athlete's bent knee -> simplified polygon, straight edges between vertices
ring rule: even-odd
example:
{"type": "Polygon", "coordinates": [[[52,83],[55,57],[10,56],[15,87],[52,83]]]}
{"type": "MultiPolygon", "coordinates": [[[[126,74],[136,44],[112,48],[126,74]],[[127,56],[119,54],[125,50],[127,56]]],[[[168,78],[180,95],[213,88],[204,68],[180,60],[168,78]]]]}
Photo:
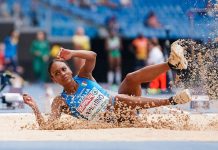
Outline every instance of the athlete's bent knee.
{"type": "Polygon", "coordinates": [[[134,78],[133,73],[128,73],[125,78],[126,81],[128,82],[132,82],[133,83],[134,82],[134,78]]]}

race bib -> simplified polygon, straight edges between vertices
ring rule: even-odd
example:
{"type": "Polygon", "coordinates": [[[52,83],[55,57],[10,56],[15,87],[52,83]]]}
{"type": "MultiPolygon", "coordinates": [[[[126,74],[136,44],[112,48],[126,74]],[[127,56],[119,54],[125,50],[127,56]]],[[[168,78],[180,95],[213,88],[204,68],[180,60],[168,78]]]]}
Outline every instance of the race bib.
{"type": "Polygon", "coordinates": [[[84,97],[79,106],[76,108],[79,113],[89,120],[91,120],[100,112],[102,112],[106,110],[107,105],[109,101],[109,97],[106,96],[102,93],[97,88],[93,87],[93,89],[88,93],[86,97],[84,97]]]}

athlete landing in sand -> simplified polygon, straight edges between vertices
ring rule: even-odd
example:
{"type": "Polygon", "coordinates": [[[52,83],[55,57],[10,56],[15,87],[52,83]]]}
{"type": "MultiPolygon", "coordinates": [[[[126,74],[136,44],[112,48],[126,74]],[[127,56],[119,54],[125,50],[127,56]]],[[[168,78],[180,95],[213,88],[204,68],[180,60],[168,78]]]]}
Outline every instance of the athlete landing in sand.
{"type": "Polygon", "coordinates": [[[168,99],[158,99],[142,97],[141,94],[141,83],[147,82],[151,81],[162,73],[167,71],[171,68],[181,70],[187,68],[187,61],[184,56],[184,48],[178,44],[178,40],[171,45],[171,53],[169,58],[167,62],[165,63],[149,66],[143,68],[134,72],[127,74],[125,78],[122,82],[120,86],[117,94],[111,94],[101,87],[95,80],[92,75],[92,72],[95,66],[96,60],[96,53],[91,51],[77,50],[70,50],[61,48],[60,52],[56,59],[51,62],[48,70],[50,74],[51,79],[56,83],[63,87],[63,92],[54,99],[51,108],[51,113],[49,117],[48,121],[45,121],[38,108],[34,100],[29,95],[25,94],[23,96],[24,102],[32,108],[36,117],[38,123],[41,128],[45,128],[49,126],[53,121],[59,119],[62,112],[70,114],[75,117],[90,120],[94,119],[98,114],[107,111],[107,105],[109,104],[113,106],[115,111],[119,108],[118,104],[121,103],[134,110],[137,106],[141,108],[148,108],[169,105],[183,104],[188,102],[192,99],[187,89],[182,91],[178,93],[174,96],[168,99]],[[73,73],[69,67],[65,62],[65,60],[69,60],[74,57],[82,58],[86,60],[84,65],[76,76],[72,77],[73,73]]]}

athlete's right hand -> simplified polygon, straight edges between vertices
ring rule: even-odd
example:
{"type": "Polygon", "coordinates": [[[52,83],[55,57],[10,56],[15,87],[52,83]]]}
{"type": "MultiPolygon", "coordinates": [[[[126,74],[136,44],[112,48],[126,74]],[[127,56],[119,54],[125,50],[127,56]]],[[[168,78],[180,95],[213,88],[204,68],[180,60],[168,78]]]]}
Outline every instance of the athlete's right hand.
{"type": "Polygon", "coordinates": [[[36,105],[36,104],[32,97],[27,94],[23,94],[23,99],[25,104],[29,105],[31,107],[35,107],[36,105]]]}
{"type": "Polygon", "coordinates": [[[72,55],[72,50],[65,49],[61,47],[59,52],[56,58],[59,59],[63,60],[67,60],[71,59],[72,55]]]}

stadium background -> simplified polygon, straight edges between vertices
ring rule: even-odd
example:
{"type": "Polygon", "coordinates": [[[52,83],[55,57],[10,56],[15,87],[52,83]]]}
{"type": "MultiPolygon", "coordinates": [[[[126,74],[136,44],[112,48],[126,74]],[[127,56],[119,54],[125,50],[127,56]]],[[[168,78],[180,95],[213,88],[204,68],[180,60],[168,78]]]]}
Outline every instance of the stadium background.
{"type": "MultiPolygon", "coordinates": [[[[188,38],[196,40],[202,43],[214,42],[218,40],[218,30],[217,11],[210,11],[215,9],[208,7],[208,2],[212,3],[214,7],[218,0],[0,0],[0,6],[5,2],[8,6],[8,12],[11,13],[12,8],[15,3],[20,4],[26,22],[23,26],[17,27],[17,21],[10,17],[6,18],[0,17],[0,41],[3,42],[5,38],[14,27],[20,32],[20,36],[18,46],[18,54],[19,64],[24,68],[24,72],[21,76],[31,84],[24,84],[23,92],[31,95],[36,101],[41,112],[46,113],[50,112],[50,104],[54,96],[62,90],[54,84],[42,85],[36,82],[32,65],[33,57],[30,51],[31,42],[35,39],[37,32],[42,30],[46,32],[50,45],[58,43],[62,46],[68,48],[72,48],[72,36],[75,32],[78,26],[84,27],[87,35],[91,37],[91,49],[98,54],[94,77],[100,82],[106,82],[108,64],[107,59],[107,54],[104,45],[105,39],[99,34],[102,28],[106,28],[105,20],[109,17],[115,15],[121,28],[120,34],[122,38],[124,47],[122,53],[122,71],[123,77],[128,73],[134,70],[135,57],[129,47],[136,36],[141,33],[148,38],[157,37],[165,53],[169,53],[170,49],[167,47],[167,41],[172,42],[180,38],[188,38]],[[143,20],[149,11],[154,11],[163,26],[159,29],[146,28],[143,24],[143,20]],[[71,3],[75,1],[79,2],[83,1],[90,2],[91,8],[82,8],[71,3]],[[116,5],[116,9],[110,6],[96,5],[99,1],[103,2],[108,1],[116,5]],[[38,20],[38,24],[34,26],[31,23],[31,19],[35,16],[38,20]],[[122,7],[120,2],[126,2],[131,1],[131,5],[122,7]],[[35,15],[33,15],[33,4],[35,8],[35,15]]],[[[25,105],[16,109],[8,107],[2,103],[0,106],[0,149],[28,149],[28,150],[40,148],[47,149],[60,149],[64,150],[69,149],[126,149],[164,149],[212,149],[217,150],[218,132],[217,120],[218,104],[216,100],[209,102],[205,95],[193,96],[193,102],[198,102],[196,99],[199,98],[199,104],[197,108],[192,107],[191,102],[186,104],[160,108],[163,112],[162,116],[170,117],[173,120],[165,120],[170,126],[174,126],[175,130],[170,129],[162,120],[157,120],[151,128],[117,128],[101,129],[97,128],[93,129],[80,129],[82,125],[76,123],[75,129],[71,130],[63,130],[47,131],[28,128],[28,125],[35,122],[33,118],[32,109],[25,105]],[[186,125],[187,118],[180,118],[187,115],[198,125],[200,130],[191,130],[186,128],[182,130],[177,129],[177,124],[186,125]],[[201,126],[210,122],[213,123],[215,128],[205,130],[201,126]],[[178,112],[179,119],[171,116],[171,110],[178,112]],[[211,107],[205,109],[204,104],[211,107]],[[165,114],[169,110],[169,115],[165,114]]],[[[168,93],[152,95],[145,93],[147,97],[165,98],[171,96],[175,93],[168,93]]],[[[208,82],[218,83],[213,78],[208,82]]],[[[149,109],[152,118],[154,113],[152,109],[149,109]]],[[[0,16],[2,11],[2,6],[0,9],[0,16]]],[[[1,94],[8,91],[5,89],[1,94]]],[[[160,114],[159,110],[156,119],[160,114]]],[[[205,88],[202,85],[200,89],[205,88]]]]}
{"type": "MultiPolygon", "coordinates": [[[[129,50],[129,46],[138,33],[142,33],[146,38],[157,37],[160,41],[161,46],[169,53],[169,49],[164,47],[167,39],[171,42],[179,38],[189,38],[197,40],[201,42],[209,42],[214,40],[218,34],[216,29],[217,23],[216,16],[205,11],[208,1],[209,0],[137,0],[131,1],[131,6],[126,7],[122,7],[119,0],[111,0],[118,8],[111,8],[102,5],[91,9],[83,8],[72,4],[72,1],[66,0],[6,0],[10,11],[14,3],[19,3],[22,11],[25,17],[30,20],[32,16],[30,15],[34,4],[38,21],[38,26],[33,26],[27,23],[27,24],[18,28],[20,35],[18,47],[18,53],[19,63],[24,69],[24,74],[22,75],[26,80],[31,81],[35,80],[32,69],[32,56],[30,53],[30,44],[34,38],[35,40],[36,32],[41,30],[45,31],[51,46],[56,43],[58,43],[62,46],[71,49],[72,47],[72,43],[71,38],[78,26],[84,27],[87,35],[91,37],[91,49],[98,54],[96,66],[94,73],[94,77],[100,82],[106,82],[107,70],[107,55],[104,49],[104,38],[99,35],[99,29],[106,28],[105,20],[110,16],[116,16],[116,17],[121,29],[120,34],[122,38],[124,47],[122,53],[122,75],[123,77],[129,72],[133,71],[135,58],[134,54],[129,50]],[[155,29],[144,27],[143,20],[149,11],[154,11],[157,15],[160,22],[162,23],[163,27],[159,29],[155,29]]],[[[0,18],[0,41],[3,41],[5,36],[15,27],[17,21],[12,18],[0,18]]],[[[94,4],[98,2],[97,0],[91,0],[90,3],[94,4]]],[[[215,4],[215,0],[209,1],[215,4]]]]}

